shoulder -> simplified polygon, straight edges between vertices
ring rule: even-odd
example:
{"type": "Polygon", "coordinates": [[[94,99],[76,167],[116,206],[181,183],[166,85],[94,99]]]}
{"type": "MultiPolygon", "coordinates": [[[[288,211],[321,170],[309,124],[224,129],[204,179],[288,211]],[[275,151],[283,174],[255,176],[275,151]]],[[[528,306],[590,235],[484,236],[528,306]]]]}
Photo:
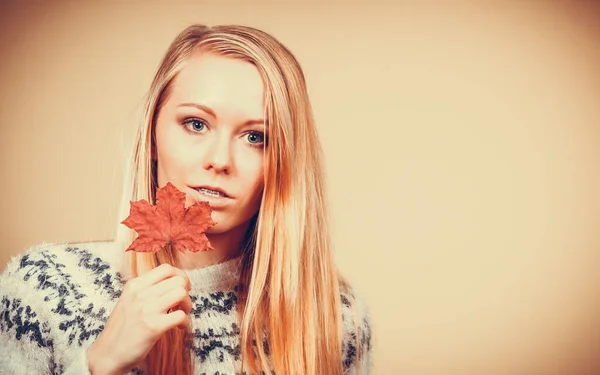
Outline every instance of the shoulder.
{"type": "Polygon", "coordinates": [[[119,276],[110,262],[111,256],[103,256],[113,251],[110,242],[90,242],[88,243],[45,243],[31,247],[24,252],[12,257],[5,269],[0,275],[0,340],[6,348],[6,352],[0,355],[0,367],[9,366],[16,373],[38,373],[41,368],[47,368],[49,373],[55,373],[60,367],[80,364],[81,351],[76,349],[86,344],[100,332],[107,318],[108,305],[121,293],[119,276]],[[13,364],[12,357],[24,359],[13,364]],[[60,366],[53,361],[60,358],[63,362],[60,366]],[[35,371],[23,371],[22,366],[35,371]]]}
{"type": "Polygon", "coordinates": [[[74,262],[81,265],[81,267],[94,270],[98,267],[103,268],[109,267],[117,261],[114,249],[114,242],[110,241],[97,241],[95,242],[59,243],[43,243],[30,247],[25,251],[11,257],[4,270],[1,274],[3,278],[15,274],[26,273],[34,269],[43,269],[62,268],[74,262]],[[91,266],[86,263],[91,262],[98,266],[91,266]]]}
{"type": "MultiPolygon", "coordinates": [[[[115,300],[121,295],[122,285],[119,273],[114,267],[111,261],[114,250],[111,242],[67,243],[45,243],[32,247],[20,254],[13,256],[0,276],[0,331],[6,331],[10,329],[24,330],[48,328],[62,322],[61,318],[73,316],[78,311],[88,309],[95,303],[115,300]],[[50,326],[44,324],[49,322],[50,326]]],[[[41,331],[32,333],[32,338],[43,344],[41,331]]]]}
{"type": "Polygon", "coordinates": [[[38,297],[46,295],[48,291],[54,291],[60,294],[67,293],[75,283],[82,286],[89,282],[94,283],[97,278],[106,278],[108,274],[111,279],[119,275],[114,266],[114,247],[110,241],[103,241],[99,242],[69,243],[44,243],[34,246],[19,254],[12,257],[4,270],[0,275],[0,295],[11,295],[24,299],[38,297]]]}
{"type": "MultiPolygon", "coordinates": [[[[372,343],[372,331],[370,311],[366,302],[353,286],[345,282],[340,284],[340,292],[342,312],[342,354],[345,370],[352,368],[358,363],[366,372],[370,366],[372,343]]],[[[358,373],[366,373],[362,371],[358,373]]]]}

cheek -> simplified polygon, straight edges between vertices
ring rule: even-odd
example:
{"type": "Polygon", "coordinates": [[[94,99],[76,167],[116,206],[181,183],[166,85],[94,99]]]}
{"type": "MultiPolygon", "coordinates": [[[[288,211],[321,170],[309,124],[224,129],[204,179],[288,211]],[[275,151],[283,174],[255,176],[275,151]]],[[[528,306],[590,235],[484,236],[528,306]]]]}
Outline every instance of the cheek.
{"type": "Polygon", "coordinates": [[[247,157],[243,158],[239,166],[241,174],[243,177],[243,185],[250,199],[254,200],[261,197],[264,184],[264,166],[262,154],[257,153],[251,157],[247,157]]]}
{"type": "Polygon", "coordinates": [[[189,168],[188,164],[194,159],[189,154],[189,149],[188,140],[184,137],[175,124],[159,124],[156,130],[156,141],[159,171],[168,178],[177,180],[180,175],[189,168]]]}

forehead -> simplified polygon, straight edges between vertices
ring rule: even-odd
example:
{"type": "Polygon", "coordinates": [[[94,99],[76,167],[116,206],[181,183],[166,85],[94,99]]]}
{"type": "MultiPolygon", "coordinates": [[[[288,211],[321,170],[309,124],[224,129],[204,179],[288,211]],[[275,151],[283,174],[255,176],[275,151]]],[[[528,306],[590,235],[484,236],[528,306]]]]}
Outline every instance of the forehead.
{"type": "Polygon", "coordinates": [[[242,60],[229,58],[210,53],[199,53],[189,59],[175,78],[171,89],[170,98],[176,105],[185,102],[199,103],[210,107],[217,112],[243,114],[247,116],[262,117],[264,107],[264,85],[257,68],[252,64],[242,60]]]}

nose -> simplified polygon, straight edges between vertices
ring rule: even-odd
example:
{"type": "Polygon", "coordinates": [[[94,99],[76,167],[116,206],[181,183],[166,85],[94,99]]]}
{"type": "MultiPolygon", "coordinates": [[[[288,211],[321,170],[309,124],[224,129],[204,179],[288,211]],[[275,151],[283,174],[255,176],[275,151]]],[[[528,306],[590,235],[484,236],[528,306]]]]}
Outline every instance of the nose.
{"type": "Polygon", "coordinates": [[[216,137],[207,144],[207,149],[205,155],[204,154],[203,167],[207,170],[213,170],[217,173],[230,173],[232,166],[232,160],[230,139],[224,134],[221,136],[216,137]]]}

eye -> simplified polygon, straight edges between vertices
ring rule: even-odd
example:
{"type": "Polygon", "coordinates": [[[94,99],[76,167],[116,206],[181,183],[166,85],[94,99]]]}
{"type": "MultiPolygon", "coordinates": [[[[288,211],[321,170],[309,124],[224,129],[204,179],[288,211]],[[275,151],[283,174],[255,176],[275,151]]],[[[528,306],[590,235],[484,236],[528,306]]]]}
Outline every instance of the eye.
{"type": "Polygon", "coordinates": [[[247,139],[251,144],[256,145],[260,145],[264,143],[264,134],[260,132],[256,131],[251,131],[247,133],[247,139]]]}
{"type": "Polygon", "coordinates": [[[199,133],[206,129],[206,123],[202,120],[194,118],[186,120],[183,124],[189,130],[193,132],[199,133]]]}

